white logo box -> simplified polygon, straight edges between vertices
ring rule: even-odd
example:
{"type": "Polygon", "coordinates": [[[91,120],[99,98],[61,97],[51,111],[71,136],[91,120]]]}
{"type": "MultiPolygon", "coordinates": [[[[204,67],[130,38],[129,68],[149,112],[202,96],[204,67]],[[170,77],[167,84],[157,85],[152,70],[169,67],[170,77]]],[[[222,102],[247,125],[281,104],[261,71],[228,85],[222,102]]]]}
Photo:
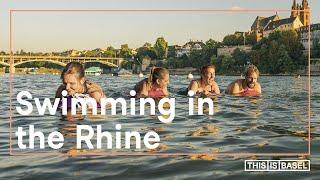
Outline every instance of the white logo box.
{"type": "Polygon", "coordinates": [[[244,171],[310,171],[310,160],[245,160],[244,165],[244,171]],[[246,166],[252,163],[254,163],[256,164],[251,166],[260,166],[259,168],[257,167],[258,168],[251,167],[253,168],[249,168],[246,166]],[[297,167],[293,169],[292,168],[293,163],[299,167],[297,167]],[[276,164],[277,168],[270,168],[271,165],[275,166],[276,164]],[[285,163],[286,164],[285,168],[284,168],[281,166],[285,163]],[[288,170],[288,166],[290,163],[291,168],[289,169],[288,170]],[[307,165],[307,169],[305,169],[305,165],[307,165]],[[299,166],[303,165],[302,166],[302,167],[299,166]],[[262,168],[260,167],[263,166],[262,168]]]}

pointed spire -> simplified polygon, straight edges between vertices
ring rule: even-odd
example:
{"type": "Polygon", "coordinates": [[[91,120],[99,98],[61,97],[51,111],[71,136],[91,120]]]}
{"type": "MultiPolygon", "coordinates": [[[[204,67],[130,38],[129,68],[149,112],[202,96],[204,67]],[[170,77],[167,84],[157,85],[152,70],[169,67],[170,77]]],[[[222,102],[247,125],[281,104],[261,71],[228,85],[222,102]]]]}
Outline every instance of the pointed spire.
{"type": "Polygon", "coordinates": [[[296,0],[293,0],[292,10],[293,9],[295,9],[297,4],[296,5],[296,0]]]}
{"type": "Polygon", "coordinates": [[[308,1],[307,0],[303,0],[302,3],[303,8],[304,7],[308,7],[308,1]]]}

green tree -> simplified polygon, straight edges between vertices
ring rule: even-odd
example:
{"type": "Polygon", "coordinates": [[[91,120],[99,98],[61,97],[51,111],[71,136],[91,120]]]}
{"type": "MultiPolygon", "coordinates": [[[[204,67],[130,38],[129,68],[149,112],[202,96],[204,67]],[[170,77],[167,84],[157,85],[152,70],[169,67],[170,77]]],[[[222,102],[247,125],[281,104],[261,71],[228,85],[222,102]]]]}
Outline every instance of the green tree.
{"type": "Polygon", "coordinates": [[[229,35],[228,35],[223,38],[223,44],[229,46],[233,46],[238,44],[237,36],[233,34],[229,35]]]}
{"type": "Polygon", "coordinates": [[[114,47],[110,46],[106,48],[106,50],[102,52],[102,56],[104,57],[113,58],[111,57],[116,57],[116,49],[114,47]]]}
{"type": "Polygon", "coordinates": [[[270,67],[269,56],[269,51],[268,46],[267,44],[263,44],[262,46],[261,44],[261,48],[256,50],[257,54],[258,58],[257,56],[257,61],[258,61],[256,65],[260,68],[261,73],[270,73],[269,71],[270,67]]]}
{"type": "MultiPolygon", "coordinates": [[[[223,44],[229,46],[244,45],[245,41],[244,40],[245,37],[244,37],[243,33],[238,33],[234,34],[230,34],[224,37],[223,42],[223,44]]],[[[246,44],[251,44],[251,43],[253,44],[254,43],[253,38],[254,38],[256,37],[251,37],[251,36],[250,34],[247,38],[246,36],[246,44]]]]}
{"type": "Polygon", "coordinates": [[[155,49],[154,49],[150,43],[146,42],[143,46],[137,49],[137,54],[136,56],[140,59],[142,59],[147,56],[151,58],[152,59],[156,59],[157,57],[155,49]]]}
{"type": "Polygon", "coordinates": [[[239,73],[243,72],[246,66],[249,61],[249,57],[247,53],[246,52],[241,50],[238,47],[237,50],[236,48],[232,54],[232,56],[235,62],[234,61],[234,66],[235,68],[237,73],[239,73]]]}
{"type": "Polygon", "coordinates": [[[244,36],[243,35],[239,35],[237,36],[236,37],[236,44],[234,45],[244,45],[245,41],[244,43],[244,36]]]}
{"type": "Polygon", "coordinates": [[[250,61],[251,64],[255,64],[256,65],[261,63],[261,58],[260,60],[259,52],[255,50],[253,50],[249,53],[248,54],[250,61]]]}
{"type": "Polygon", "coordinates": [[[159,37],[158,39],[157,37],[156,43],[155,41],[154,47],[157,57],[157,58],[162,59],[166,58],[166,52],[168,44],[163,37],[159,37]]]}
{"type": "Polygon", "coordinates": [[[85,52],[85,57],[96,57],[97,56],[97,52],[92,50],[85,52]]]}
{"type": "Polygon", "coordinates": [[[204,56],[203,52],[200,50],[192,50],[190,53],[190,54],[187,61],[183,61],[185,62],[185,66],[189,66],[190,68],[190,66],[195,68],[199,68],[204,65],[210,63],[210,58],[206,59],[204,56]]]}
{"type": "Polygon", "coordinates": [[[303,54],[303,46],[299,41],[297,33],[292,30],[287,31],[275,31],[269,34],[268,38],[264,38],[259,42],[253,46],[253,51],[249,55],[251,62],[257,65],[260,69],[262,73],[269,73],[273,74],[286,73],[291,73],[305,66],[307,62],[305,57],[303,54]]]}
{"type": "Polygon", "coordinates": [[[122,46],[121,44],[120,56],[124,58],[128,58],[132,57],[132,51],[128,46],[128,44],[123,44],[122,46]]]}
{"type": "Polygon", "coordinates": [[[146,42],[143,46],[144,48],[151,49],[152,47],[151,43],[146,42]]]}
{"type": "Polygon", "coordinates": [[[319,39],[314,39],[316,40],[313,40],[311,51],[311,57],[314,58],[320,58],[320,52],[319,39]]]}
{"type": "Polygon", "coordinates": [[[256,36],[255,33],[253,33],[246,35],[246,38],[245,36],[246,39],[245,38],[246,43],[247,44],[251,45],[255,45],[257,42],[256,36]]]}
{"type": "Polygon", "coordinates": [[[212,39],[208,39],[210,40],[206,41],[204,47],[202,47],[203,55],[204,53],[204,58],[209,59],[211,59],[212,56],[217,56],[217,49],[223,46],[222,43],[216,41],[212,39]]]}
{"type": "Polygon", "coordinates": [[[176,51],[175,46],[168,46],[168,56],[167,54],[168,58],[173,57],[171,58],[175,58],[176,53],[175,55],[176,51]]]}
{"type": "Polygon", "coordinates": [[[232,57],[228,56],[224,56],[223,58],[222,56],[221,63],[221,71],[226,73],[231,74],[235,73],[235,70],[234,65],[235,61],[232,57]]]}

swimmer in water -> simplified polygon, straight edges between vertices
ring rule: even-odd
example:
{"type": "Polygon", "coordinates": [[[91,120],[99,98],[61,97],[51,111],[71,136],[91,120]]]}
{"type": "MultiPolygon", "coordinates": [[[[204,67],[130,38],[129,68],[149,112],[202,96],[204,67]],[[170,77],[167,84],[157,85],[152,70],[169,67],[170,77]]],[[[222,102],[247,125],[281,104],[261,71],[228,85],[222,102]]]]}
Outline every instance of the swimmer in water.
{"type": "Polygon", "coordinates": [[[134,88],[137,94],[136,97],[147,97],[156,98],[167,97],[169,94],[167,88],[167,87],[169,83],[169,72],[167,69],[159,67],[153,67],[151,70],[149,77],[137,83],[134,88]]]}
{"type": "Polygon", "coordinates": [[[258,84],[259,71],[257,67],[253,65],[249,65],[246,70],[245,75],[245,79],[239,79],[235,81],[228,85],[226,92],[226,93],[237,96],[259,96],[261,93],[261,87],[259,83],[258,84]]]}
{"type": "Polygon", "coordinates": [[[85,76],[84,67],[78,62],[71,62],[66,65],[66,66],[62,72],[61,77],[63,84],[58,87],[60,88],[57,89],[55,97],[57,98],[61,98],[62,96],[61,94],[63,90],[67,90],[68,96],[75,97],[89,97],[94,98],[99,104],[101,99],[101,98],[105,97],[105,95],[101,87],[95,83],[91,82],[85,78],[85,76]]]}
{"type": "Polygon", "coordinates": [[[215,66],[213,65],[205,65],[207,66],[203,66],[200,71],[201,78],[196,80],[191,81],[190,85],[189,83],[188,91],[192,90],[195,94],[198,94],[206,96],[213,96],[218,95],[220,94],[220,90],[217,83],[215,81],[215,66]]]}

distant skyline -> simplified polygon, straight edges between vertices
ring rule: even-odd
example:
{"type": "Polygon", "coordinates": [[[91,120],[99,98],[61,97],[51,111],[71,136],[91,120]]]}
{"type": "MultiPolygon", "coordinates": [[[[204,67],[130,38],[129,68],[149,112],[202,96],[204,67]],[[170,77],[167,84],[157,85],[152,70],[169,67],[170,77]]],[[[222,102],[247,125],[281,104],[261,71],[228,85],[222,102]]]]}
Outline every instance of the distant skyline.
{"type": "MultiPolygon", "coordinates": [[[[43,52],[62,51],[70,49],[85,50],[100,48],[105,48],[109,46],[120,48],[121,44],[128,44],[130,48],[137,48],[142,46],[146,42],[153,44],[157,37],[163,36],[170,45],[178,44],[182,45],[191,39],[207,41],[210,38],[218,41],[222,41],[223,37],[236,31],[249,31],[252,23],[257,16],[270,16],[276,14],[276,12],[165,12],[15,12],[13,16],[13,51],[23,49],[24,51],[43,52]]],[[[83,0],[46,0],[42,1],[30,0],[5,0],[0,2],[0,47],[0,51],[9,51],[9,9],[55,9],[59,10],[68,9],[111,9],[115,10],[124,9],[213,9],[217,10],[222,9],[227,10],[264,9],[288,10],[288,12],[277,12],[281,18],[286,18],[290,16],[290,11],[293,0],[197,0],[166,0],[162,1],[158,0],[95,0],[91,1],[83,0]]],[[[319,1],[309,1],[312,15],[311,23],[320,23],[319,15],[320,5],[319,1]]],[[[301,4],[301,0],[296,1],[301,4]]]]}

